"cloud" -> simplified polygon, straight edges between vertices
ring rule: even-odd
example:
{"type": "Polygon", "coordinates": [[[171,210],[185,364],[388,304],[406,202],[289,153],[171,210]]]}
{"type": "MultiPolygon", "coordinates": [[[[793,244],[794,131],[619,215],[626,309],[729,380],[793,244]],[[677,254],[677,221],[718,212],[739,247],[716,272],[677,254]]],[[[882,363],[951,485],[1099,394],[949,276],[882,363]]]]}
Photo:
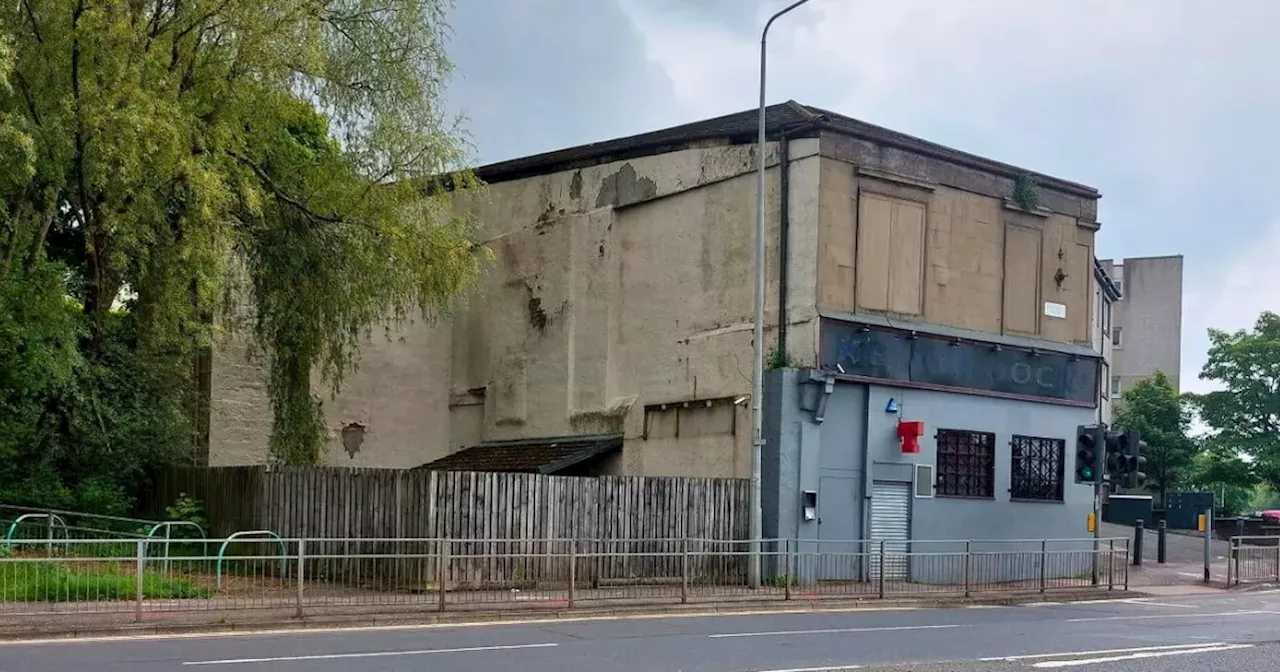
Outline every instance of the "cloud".
{"type": "MultiPolygon", "coordinates": [[[[1280,168],[1269,158],[1280,154],[1280,135],[1272,130],[1280,111],[1280,89],[1269,85],[1280,62],[1280,42],[1271,39],[1271,27],[1280,22],[1280,2],[1241,0],[1228,5],[1152,0],[1041,0],[970,0],[966,2],[837,0],[814,0],[775,24],[769,39],[769,102],[796,99],[969,151],[1098,187],[1103,192],[1098,257],[1185,255],[1187,297],[1211,295],[1222,298],[1211,312],[1186,311],[1183,380],[1196,383],[1209,327],[1248,326],[1264,307],[1271,263],[1258,249],[1264,239],[1275,249],[1269,193],[1280,178],[1280,168]],[[1256,289],[1227,298],[1231,282],[1256,289]]],[[[622,4],[643,39],[645,55],[666,71],[678,104],[693,118],[754,107],[757,95],[759,27],[767,10],[755,7],[740,13],[755,16],[757,29],[748,33],[728,22],[674,20],[639,0],[622,4]]]]}
{"type": "Polygon", "coordinates": [[[486,163],[643,131],[681,121],[667,113],[661,101],[671,99],[670,82],[661,66],[643,58],[641,39],[628,19],[613,3],[603,0],[467,0],[459,3],[450,20],[454,35],[448,50],[457,70],[446,91],[450,109],[467,117],[467,126],[476,147],[475,161],[486,163]]]}
{"type": "Polygon", "coordinates": [[[1227,331],[1253,328],[1260,313],[1266,310],[1280,311],[1277,289],[1280,285],[1280,265],[1275,262],[1280,256],[1280,219],[1276,219],[1262,235],[1243,247],[1235,258],[1230,259],[1219,268],[1218,282],[1184,292],[1183,359],[1183,390],[1202,393],[1214,389],[1215,385],[1199,379],[1198,375],[1206,360],[1206,353],[1209,346],[1207,331],[1211,328],[1227,331]]]}
{"type": "MultiPolygon", "coordinates": [[[[1205,329],[1247,327],[1268,304],[1267,288],[1277,286],[1272,260],[1279,244],[1270,193],[1280,180],[1280,134],[1272,130],[1280,112],[1280,88],[1270,85],[1280,61],[1280,42],[1271,36],[1280,21],[1280,1],[1259,0],[1207,3],[1190,0],[965,0],[813,0],[775,24],[769,43],[769,101],[796,99],[959,148],[1097,187],[1103,192],[1097,255],[1106,258],[1184,254],[1186,267],[1182,381],[1194,389],[1206,346],[1205,329]]],[[[450,106],[469,115],[479,161],[486,162],[616,137],[753,107],[757,101],[759,30],[767,16],[788,3],[783,0],[468,0],[457,4],[451,53],[459,69],[449,91],[450,106]]]]}

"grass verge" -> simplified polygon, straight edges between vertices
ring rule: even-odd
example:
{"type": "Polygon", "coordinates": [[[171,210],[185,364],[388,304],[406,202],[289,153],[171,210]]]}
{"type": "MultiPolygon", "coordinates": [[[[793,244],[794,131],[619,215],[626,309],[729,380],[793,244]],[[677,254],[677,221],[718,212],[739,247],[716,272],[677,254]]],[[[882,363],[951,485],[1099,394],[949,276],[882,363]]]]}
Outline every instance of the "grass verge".
{"type": "MultiPolygon", "coordinates": [[[[69,602],[132,599],[136,597],[135,574],[115,565],[96,566],[70,565],[54,562],[0,562],[0,602],[69,602]]],[[[147,599],[186,599],[209,597],[210,591],[189,580],[148,572],[143,574],[143,596],[147,599]]]]}

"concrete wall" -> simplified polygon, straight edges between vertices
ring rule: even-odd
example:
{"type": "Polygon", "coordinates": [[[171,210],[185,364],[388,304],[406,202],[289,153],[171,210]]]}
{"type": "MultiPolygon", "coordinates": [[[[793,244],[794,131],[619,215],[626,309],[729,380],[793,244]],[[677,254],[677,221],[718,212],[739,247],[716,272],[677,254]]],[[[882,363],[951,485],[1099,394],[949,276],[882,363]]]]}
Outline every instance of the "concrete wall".
{"type": "Polygon", "coordinates": [[[1183,275],[1183,257],[1179,256],[1128,258],[1121,262],[1106,260],[1100,262],[1109,275],[1122,283],[1122,297],[1113,307],[1113,331],[1120,329],[1120,339],[1114,346],[1110,375],[1119,378],[1121,393],[1157,371],[1162,371],[1169,376],[1176,389],[1180,388],[1183,275]]]}
{"type": "Polygon", "coordinates": [[[1027,212],[1009,200],[1014,180],[960,170],[956,166],[918,157],[913,160],[892,160],[893,151],[874,152],[860,145],[824,136],[820,176],[818,286],[819,308],[841,312],[885,315],[998,334],[1015,334],[1086,345],[1090,342],[1091,291],[1096,199],[1043,191],[1043,206],[1027,212]],[[1063,308],[1047,309],[1045,303],[1054,303],[1063,308]]]}
{"type": "MultiPolygon", "coordinates": [[[[459,197],[455,207],[474,213],[496,258],[453,318],[436,324],[415,323],[387,339],[377,330],[362,352],[360,365],[335,400],[323,394],[331,437],[324,461],[330,465],[412,467],[484,441],[620,432],[626,435],[623,455],[609,469],[628,474],[724,477],[749,475],[750,405],[732,403],[751,389],[753,284],[754,152],[750,144],[691,149],[501,183],[459,197]],[[341,429],[354,423],[364,426],[364,439],[357,452],[343,450],[341,429]]],[[[210,464],[225,465],[263,463],[271,424],[261,369],[246,359],[242,342],[223,341],[214,356],[210,464]]],[[[801,366],[816,362],[817,139],[790,142],[790,358],[801,366]]],[[[776,146],[770,146],[767,199],[767,343],[772,344],[777,320],[779,203],[776,146]]]]}
{"type": "MultiPolygon", "coordinates": [[[[1093,422],[1097,410],[960,394],[845,383],[835,384],[820,424],[813,417],[823,385],[810,382],[808,372],[773,373],[768,389],[771,409],[777,408],[782,416],[771,424],[765,472],[765,535],[820,541],[823,552],[857,553],[861,546],[837,541],[870,538],[871,484],[877,480],[910,480],[916,464],[937,465],[936,431],[941,428],[992,432],[996,435],[994,498],[912,497],[911,538],[918,540],[1031,540],[1087,537],[1086,516],[1092,509],[1092,488],[1072,482],[1075,427],[1093,422]],[[1012,458],[1010,442],[1015,434],[1064,440],[1064,498],[1062,502],[1012,501],[1010,495],[1012,458]],[[896,429],[899,419],[925,421],[918,454],[902,454],[896,429]],[[818,490],[818,521],[801,521],[800,494],[804,490],[818,490]],[[899,413],[885,412],[890,398],[897,400],[899,413]]],[[[1016,580],[1039,576],[1039,544],[1001,543],[978,544],[973,551],[1025,551],[1026,558],[1002,560],[1010,565],[988,568],[990,580],[1016,580]]],[[[1050,558],[1049,575],[1074,576],[1088,558],[1084,545],[1061,542],[1050,550],[1068,554],[1050,558]]],[[[913,580],[951,581],[948,562],[934,558],[913,567],[913,580]]],[[[946,553],[963,558],[963,544],[928,544],[916,542],[911,550],[918,553],[946,553]]],[[[801,553],[817,550],[820,544],[800,543],[801,553]]],[[[861,570],[852,562],[846,568],[854,579],[861,570]]]]}

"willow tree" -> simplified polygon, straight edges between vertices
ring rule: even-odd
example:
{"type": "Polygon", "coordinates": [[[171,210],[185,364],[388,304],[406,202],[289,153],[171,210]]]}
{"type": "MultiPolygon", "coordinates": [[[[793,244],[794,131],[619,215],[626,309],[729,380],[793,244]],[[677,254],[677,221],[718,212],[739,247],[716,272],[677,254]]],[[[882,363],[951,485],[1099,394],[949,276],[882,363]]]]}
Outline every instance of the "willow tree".
{"type": "Polygon", "coordinates": [[[468,186],[461,136],[440,108],[441,87],[451,69],[444,53],[448,0],[16,0],[0,9],[7,88],[0,95],[1,278],[24,283],[57,264],[82,312],[81,354],[89,361],[101,360],[112,311],[124,306],[135,322],[137,350],[178,361],[205,346],[228,304],[248,309],[247,331],[266,358],[275,423],[270,451],[280,462],[315,462],[322,442],[319,400],[311,393],[314,370],[335,390],[353,364],[370,326],[401,320],[413,309],[436,310],[462,289],[479,269],[469,223],[449,210],[446,190],[468,186]]]}

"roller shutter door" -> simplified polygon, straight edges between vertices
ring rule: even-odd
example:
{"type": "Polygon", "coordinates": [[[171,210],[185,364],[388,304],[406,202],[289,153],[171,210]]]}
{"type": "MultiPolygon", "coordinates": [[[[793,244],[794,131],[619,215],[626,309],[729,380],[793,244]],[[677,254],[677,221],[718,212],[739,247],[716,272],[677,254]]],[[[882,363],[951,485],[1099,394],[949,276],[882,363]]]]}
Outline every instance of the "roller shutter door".
{"type": "MultiPolygon", "coordinates": [[[[875,482],[873,486],[871,521],[871,535],[874,542],[884,541],[885,556],[884,561],[885,579],[889,581],[906,580],[908,573],[907,541],[910,537],[909,522],[911,486],[905,483],[875,482]]],[[[879,580],[880,564],[879,558],[872,556],[871,561],[871,573],[873,580],[879,580]]],[[[877,542],[875,549],[880,548],[877,542]]]]}

